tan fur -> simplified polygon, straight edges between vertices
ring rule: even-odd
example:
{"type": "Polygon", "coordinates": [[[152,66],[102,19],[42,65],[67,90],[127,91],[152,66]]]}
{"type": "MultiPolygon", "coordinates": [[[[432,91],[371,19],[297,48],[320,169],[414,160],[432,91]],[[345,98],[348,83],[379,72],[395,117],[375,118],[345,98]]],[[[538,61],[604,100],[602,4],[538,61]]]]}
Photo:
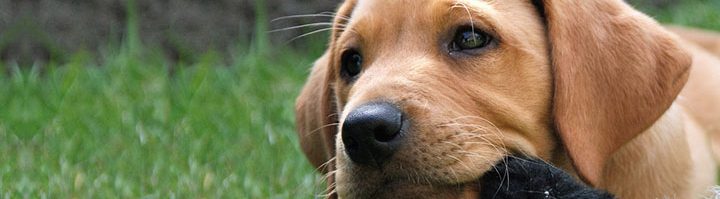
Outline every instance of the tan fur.
{"type": "Polygon", "coordinates": [[[692,28],[676,26],[667,26],[666,28],[671,31],[681,36],[686,40],[695,44],[703,48],[709,52],[715,54],[716,56],[720,56],[720,33],[703,30],[692,28]]]}
{"type": "Polygon", "coordinates": [[[714,179],[716,175],[715,164],[708,152],[710,150],[702,129],[685,115],[678,105],[670,109],[649,129],[645,131],[636,138],[619,149],[612,157],[606,167],[603,182],[601,186],[623,198],[700,198],[709,196],[708,190],[714,183],[714,179]]]}
{"type": "Polygon", "coordinates": [[[658,197],[685,198],[701,196],[714,179],[715,163],[710,156],[707,136],[718,134],[720,103],[720,62],[712,55],[690,44],[679,45],[678,39],[656,23],[619,0],[545,1],[547,23],[528,0],[484,1],[456,0],[429,1],[411,0],[348,0],[338,10],[328,50],[316,63],[296,105],[298,131],[302,148],[312,163],[328,176],[332,197],[355,198],[474,198],[479,189],[476,180],[486,172],[492,171],[492,165],[506,155],[520,153],[541,158],[561,167],[592,185],[609,190],[621,198],[653,198],[658,197]],[[412,131],[404,136],[403,144],[381,171],[355,165],[345,154],[338,130],[348,112],[361,105],[378,100],[393,102],[410,118],[412,131]],[[494,36],[498,42],[477,54],[461,57],[449,55],[444,42],[451,38],[456,27],[470,23],[494,36]],[[362,73],[351,85],[339,77],[340,55],[348,47],[362,51],[364,63],[362,73]]]}
{"type": "MultiPolygon", "coordinates": [[[[707,136],[715,143],[712,147],[715,153],[716,160],[720,160],[720,121],[720,106],[720,58],[719,58],[686,41],[683,46],[694,55],[693,64],[693,68],[691,71],[690,78],[686,86],[678,98],[677,103],[681,104],[698,124],[707,132],[707,136]]],[[[679,35],[686,39],[685,35],[679,35]]],[[[720,41],[720,36],[717,40],[720,41]]]]}
{"type": "MultiPolygon", "coordinates": [[[[322,100],[317,100],[317,96],[322,96],[324,85],[322,79],[326,76],[328,67],[313,67],[307,83],[304,87],[296,102],[296,124],[300,139],[300,144],[303,151],[307,156],[314,167],[321,168],[324,174],[328,171],[323,164],[335,155],[330,151],[334,151],[334,145],[326,140],[333,140],[331,136],[335,133],[325,133],[325,128],[337,128],[329,122],[326,126],[322,117],[322,111],[322,100]]],[[[325,64],[328,60],[327,52],[315,62],[316,66],[325,64]]]]}
{"type": "Polygon", "coordinates": [[[556,79],[554,105],[555,119],[559,132],[578,171],[587,181],[594,185],[599,185],[604,163],[612,153],[654,123],[672,103],[686,81],[691,59],[676,45],[676,41],[652,20],[636,11],[622,1],[601,1],[597,0],[583,1],[546,0],[545,4],[556,79]]]}

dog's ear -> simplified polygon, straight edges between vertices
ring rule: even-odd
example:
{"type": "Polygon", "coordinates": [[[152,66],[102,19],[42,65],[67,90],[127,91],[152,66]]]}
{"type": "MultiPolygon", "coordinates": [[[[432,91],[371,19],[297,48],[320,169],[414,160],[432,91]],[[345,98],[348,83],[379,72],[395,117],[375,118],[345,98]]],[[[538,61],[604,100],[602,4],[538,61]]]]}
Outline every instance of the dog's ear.
{"type": "Polygon", "coordinates": [[[557,0],[535,0],[537,5],[542,8],[545,16],[550,43],[555,85],[553,108],[556,128],[577,171],[584,180],[594,186],[599,186],[602,182],[603,169],[610,156],[619,148],[648,128],[669,108],[687,80],[691,57],[680,48],[675,38],[652,19],[639,12],[620,0],[585,0],[579,1],[557,0]]]}
{"type": "Polygon", "coordinates": [[[313,165],[325,174],[330,168],[321,167],[334,156],[334,136],[337,130],[333,120],[337,115],[332,110],[335,110],[331,103],[330,87],[327,79],[327,75],[329,60],[329,54],[327,51],[315,62],[310,75],[300,94],[296,100],[295,109],[296,121],[296,125],[302,150],[313,165]]]}
{"type": "MultiPolygon", "coordinates": [[[[307,157],[314,166],[324,173],[334,170],[334,164],[331,160],[335,157],[335,137],[338,131],[338,120],[337,107],[334,90],[331,83],[335,78],[337,74],[332,66],[334,54],[334,44],[348,22],[351,13],[355,6],[355,0],[346,0],[339,8],[336,16],[333,21],[330,44],[325,53],[315,62],[311,73],[298,98],[297,98],[295,107],[296,123],[301,147],[307,157]]],[[[332,183],[332,177],[330,177],[327,183],[332,183]]]]}

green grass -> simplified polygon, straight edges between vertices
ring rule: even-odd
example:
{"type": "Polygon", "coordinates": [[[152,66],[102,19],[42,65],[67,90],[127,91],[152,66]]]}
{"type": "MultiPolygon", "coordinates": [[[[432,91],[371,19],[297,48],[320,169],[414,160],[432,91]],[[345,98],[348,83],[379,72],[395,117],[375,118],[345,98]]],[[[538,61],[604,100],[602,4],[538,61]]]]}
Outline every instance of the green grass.
{"type": "Polygon", "coordinates": [[[79,54],[62,66],[55,66],[44,72],[33,70],[20,72],[0,78],[0,153],[0,195],[15,198],[36,198],[46,196],[52,198],[310,198],[322,188],[318,177],[299,151],[294,129],[293,102],[306,75],[313,56],[301,55],[288,52],[271,55],[246,54],[238,57],[231,66],[223,66],[213,54],[205,55],[199,63],[181,67],[173,74],[168,74],[168,64],[155,56],[139,56],[129,52],[117,52],[99,65],[93,63],[89,57],[79,54]]]}
{"type": "MultiPolygon", "coordinates": [[[[304,81],[311,63],[322,51],[322,42],[301,53],[292,49],[272,48],[261,41],[259,47],[237,56],[229,65],[221,62],[219,57],[209,53],[193,64],[179,64],[171,74],[170,65],[162,56],[143,49],[135,35],[125,46],[107,52],[99,63],[86,54],[80,52],[61,65],[51,64],[41,71],[39,67],[14,71],[11,75],[0,73],[0,154],[0,197],[23,198],[311,198],[324,188],[319,176],[307,162],[300,151],[294,129],[293,103],[304,81]]],[[[710,8],[718,2],[688,1],[673,11],[650,11],[658,20],[720,30],[720,15],[710,8]]]]}
{"type": "Polygon", "coordinates": [[[677,1],[675,6],[665,9],[660,9],[649,7],[638,7],[638,8],[659,21],[664,23],[682,25],[712,30],[720,31],[720,1],[716,0],[684,0],[682,1],[677,1]]]}

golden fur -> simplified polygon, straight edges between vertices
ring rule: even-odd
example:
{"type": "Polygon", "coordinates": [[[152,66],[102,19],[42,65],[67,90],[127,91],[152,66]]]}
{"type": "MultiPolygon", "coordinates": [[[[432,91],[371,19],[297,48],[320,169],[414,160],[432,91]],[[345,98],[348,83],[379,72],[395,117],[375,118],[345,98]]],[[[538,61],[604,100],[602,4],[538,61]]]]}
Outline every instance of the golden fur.
{"type": "MultiPolygon", "coordinates": [[[[690,198],[704,196],[717,175],[708,137],[720,133],[720,62],[710,51],[712,46],[696,46],[691,42],[720,41],[720,36],[699,37],[690,34],[683,40],[619,0],[597,0],[577,1],[547,0],[540,2],[544,8],[543,14],[528,0],[482,1],[458,0],[348,0],[341,5],[334,21],[330,44],[325,54],[317,60],[296,105],[297,126],[302,148],[312,163],[327,175],[332,197],[349,198],[473,198],[478,191],[476,180],[504,156],[519,153],[537,157],[559,166],[595,187],[606,189],[620,198],[690,198]],[[354,165],[345,154],[338,132],[347,113],[359,106],[377,100],[389,101],[400,107],[410,118],[412,127],[403,144],[381,171],[354,165]],[[455,27],[469,23],[492,35],[497,41],[480,53],[472,56],[453,56],[443,49],[442,41],[451,36],[455,27]],[[339,73],[340,54],[347,48],[358,48],[363,52],[364,64],[359,78],[351,84],[341,80],[339,73]]],[[[675,29],[683,37],[682,29],[675,29]]]]}

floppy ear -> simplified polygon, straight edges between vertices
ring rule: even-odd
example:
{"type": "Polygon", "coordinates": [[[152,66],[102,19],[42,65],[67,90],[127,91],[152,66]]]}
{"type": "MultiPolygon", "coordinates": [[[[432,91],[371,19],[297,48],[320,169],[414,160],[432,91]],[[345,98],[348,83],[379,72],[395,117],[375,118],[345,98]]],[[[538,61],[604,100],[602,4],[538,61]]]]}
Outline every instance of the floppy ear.
{"type": "Polygon", "coordinates": [[[555,125],[567,151],[579,175],[587,182],[594,186],[599,186],[602,181],[603,168],[611,155],[620,147],[648,128],[669,108],[687,80],[691,57],[678,47],[677,40],[652,19],[639,12],[620,0],[585,0],[579,1],[557,0],[536,0],[536,4],[544,7],[555,79],[554,108],[555,125]]]}
{"type": "Polygon", "coordinates": [[[296,125],[300,143],[302,150],[313,165],[324,173],[328,172],[329,168],[321,166],[334,157],[334,137],[338,128],[334,125],[337,121],[334,107],[331,103],[327,74],[329,61],[329,54],[327,51],[315,62],[310,75],[300,94],[296,100],[295,110],[296,120],[296,125]]]}
{"type": "MultiPolygon", "coordinates": [[[[332,160],[335,156],[335,137],[338,131],[338,121],[337,106],[332,86],[330,82],[334,79],[336,73],[332,67],[333,48],[335,41],[348,22],[351,13],[355,5],[356,0],[346,0],[339,8],[336,16],[333,20],[333,25],[330,41],[330,45],[323,55],[315,62],[310,75],[300,94],[296,100],[295,111],[297,129],[300,141],[301,148],[312,164],[323,173],[327,173],[334,170],[334,163],[332,160]]],[[[332,184],[334,179],[331,175],[328,179],[328,185],[332,184]]]]}

